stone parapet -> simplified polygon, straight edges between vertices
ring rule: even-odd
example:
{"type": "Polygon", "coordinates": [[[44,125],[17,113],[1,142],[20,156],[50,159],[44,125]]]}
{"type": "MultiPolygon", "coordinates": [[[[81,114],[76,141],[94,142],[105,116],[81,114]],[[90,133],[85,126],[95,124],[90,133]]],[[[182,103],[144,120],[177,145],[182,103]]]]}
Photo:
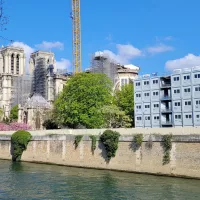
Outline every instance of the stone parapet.
{"type": "MultiPolygon", "coordinates": [[[[76,150],[74,144],[75,134],[60,134],[33,135],[32,139],[29,143],[26,151],[23,152],[22,161],[40,163],[46,163],[70,166],[78,167],[102,169],[106,169],[122,171],[142,173],[180,177],[183,177],[200,179],[200,172],[199,168],[200,164],[200,134],[186,135],[173,135],[172,142],[172,148],[170,152],[170,163],[163,165],[163,158],[164,154],[163,147],[163,135],[144,134],[144,138],[141,146],[137,149],[133,149],[133,135],[122,135],[119,140],[118,149],[114,158],[107,162],[105,149],[102,143],[97,139],[96,150],[92,154],[91,147],[92,143],[90,138],[87,131],[87,135],[84,135],[76,150]],[[152,145],[148,145],[150,141],[152,145]]],[[[0,135],[0,159],[12,160],[12,147],[10,139],[10,135],[0,135]]],[[[99,134],[99,131],[95,132],[99,134]]]]}

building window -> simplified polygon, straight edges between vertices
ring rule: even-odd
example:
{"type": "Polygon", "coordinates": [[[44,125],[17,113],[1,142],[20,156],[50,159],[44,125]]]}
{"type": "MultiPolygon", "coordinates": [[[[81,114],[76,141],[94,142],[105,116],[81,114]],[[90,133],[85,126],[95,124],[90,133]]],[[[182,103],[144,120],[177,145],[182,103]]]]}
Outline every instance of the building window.
{"type": "Polygon", "coordinates": [[[144,81],[144,85],[149,85],[149,81],[144,81]]]}
{"type": "Polygon", "coordinates": [[[186,93],[190,93],[190,88],[185,88],[184,91],[186,93]]]}
{"type": "Polygon", "coordinates": [[[14,54],[12,54],[11,57],[11,73],[14,74],[14,54]]]}
{"type": "Polygon", "coordinates": [[[154,108],[159,108],[159,104],[154,104],[154,108]]]}
{"type": "Polygon", "coordinates": [[[195,73],[194,78],[200,78],[200,74],[196,74],[195,73]]]}
{"type": "Polygon", "coordinates": [[[200,105],[200,100],[196,100],[196,105],[200,105]]]}
{"type": "Polygon", "coordinates": [[[158,84],[158,80],[153,80],[153,84],[158,84]]]}
{"type": "Polygon", "coordinates": [[[200,91],[200,87],[195,87],[195,91],[200,91]]]}
{"type": "Polygon", "coordinates": [[[190,78],[190,76],[188,75],[186,76],[184,76],[184,80],[189,80],[190,78]]]}
{"type": "Polygon", "coordinates": [[[150,105],[145,105],[145,108],[150,108],[150,105]]]}
{"type": "Polygon", "coordinates": [[[150,116],[146,116],[145,119],[146,120],[150,120],[150,116]]]}
{"type": "Polygon", "coordinates": [[[137,98],[141,97],[141,94],[136,94],[136,97],[139,97],[137,98]]]}
{"type": "Polygon", "coordinates": [[[175,115],[175,119],[181,119],[181,115],[175,115]]]}
{"type": "Polygon", "coordinates": [[[175,89],[174,92],[174,94],[179,94],[180,93],[180,89],[175,89]]]}
{"type": "Polygon", "coordinates": [[[20,56],[18,55],[17,54],[16,61],[16,74],[19,74],[19,60],[20,56]]]}
{"type": "Polygon", "coordinates": [[[191,105],[191,101],[185,101],[185,105],[191,106],[189,105],[191,105]]]}
{"type": "Polygon", "coordinates": [[[196,118],[200,118],[200,115],[196,115],[196,118]]]}
{"type": "Polygon", "coordinates": [[[128,80],[126,79],[121,79],[121,86],[123,86],[127,84],[128,82],[128,80]]]}
{"type": "Polygon", "coordinates": [[[143,119],[141,117],[137,117],[137,120],[140,121],[143,119]]]}
{"type": "Polygon", "coordinates": [[[136,106],[137,109],[141,109],[141,106],[136,106]]]}
{"type": "Polygon", "coordinates": [[[189,119],[187,118],[191,119],[192,117],[192,115],[185,115],[186,118],[189,119]]]}
{"type": "Polygon", "coordinates": [[[136,86],[140,86],[140,82],[136,82],[136,86]]]}
{"type": "Polygon", "coordinates": [[[149,96],[149,93],[144,93],[144,96],[149,96]]]}
{"type": "Polygon", "coordinates": [[[174,81],[179,81],[179,77],[174,77],[174,81]]]}
{"type": "Polygon", "coordinates": [[[154,116],[154,120],[159,120],[159,116],[154,116]]]}
{"type": "Polygon", "coordinates": [[[175,102],[175,106],[181,106],[181,103],[179,102],[175,102]]]}
{"type": "Polygon", "coordinates": [[[153,96],[158,96],[159,93],[157,92],[153,92],[153,96]]]}

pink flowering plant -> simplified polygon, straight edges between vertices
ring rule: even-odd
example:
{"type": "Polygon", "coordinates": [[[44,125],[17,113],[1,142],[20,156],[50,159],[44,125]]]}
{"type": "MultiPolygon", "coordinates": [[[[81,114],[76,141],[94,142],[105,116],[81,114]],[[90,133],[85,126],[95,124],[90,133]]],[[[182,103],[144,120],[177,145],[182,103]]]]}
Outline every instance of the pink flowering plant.
{"type": "Polygon", "coordinates": [[[0,131],[10,131],[25,130],[31,130],[31,126],[28,125],[28,124],[13,122],[9,123],[5,123],[1,122],[0,125],[0,131]]]}

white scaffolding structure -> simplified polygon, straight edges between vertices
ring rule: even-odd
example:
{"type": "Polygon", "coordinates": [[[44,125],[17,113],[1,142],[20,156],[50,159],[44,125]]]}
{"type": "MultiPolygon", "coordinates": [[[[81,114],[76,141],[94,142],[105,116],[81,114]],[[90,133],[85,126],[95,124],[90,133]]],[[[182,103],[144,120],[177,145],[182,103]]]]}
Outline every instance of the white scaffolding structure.
{"type": "Polygon", "coordinates": [[[91,66],[90,71],[93,73],[103,73],[107,75],[111,80],[115,85],[117,78],[117,72],[118,66],[117,62],[111,59],[108,55],[103,53],[104,52],[98,52],[93,55],[92,54],[91,62],[91,66]]]}

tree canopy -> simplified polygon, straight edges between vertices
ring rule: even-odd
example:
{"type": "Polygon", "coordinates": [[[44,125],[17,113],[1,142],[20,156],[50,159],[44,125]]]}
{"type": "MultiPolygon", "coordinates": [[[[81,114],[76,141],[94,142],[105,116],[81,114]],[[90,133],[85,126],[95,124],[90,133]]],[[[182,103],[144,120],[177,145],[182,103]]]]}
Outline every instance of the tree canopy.
{"type": "Polygon", "coordinates": [[[116,91],[114,95],[114,98],[113,103],[123,111],[125,112],[125,114],[129,116],[132,121],[132,126],[134,126],[134,91],[133,84],[132,83],[122,86],[121,90],[116,91]]]}
{"type": "Polygon", "coordinates": [[[4,112],[2,108],[0,108],[0,121],[2,121],[4,114],[4,112]]]}
{"type": "Polygon", "coordinates": [[[103,115],[104,113],[104,119],[105,121],[104,128],[127,128],[131,126],[131,123],[132,121],[128,115],[126,115],[124,111],[120,110],[117,106],[112,104],[113,105],[108,105],[103,107],[102,110],[103,115]]]}
{"type": "Polygon", "coordinates": [[[112,100],[112,94],[111,96],[112,88],[112,83],[110,79],[104,74],[80,73],[71,78],[55,102],[55,114],[58,122],[63,125],[67,126],[71,128],[76,128],[80,125],[87,128],[99,128],[103,127],[104,123],[104,116],[101,110],[103,106],[111,104],[112,100]]]}
{"type": "Polygon", "coordinates": [[[10,118],[9,116],[10,120],[11,121],[16,121],[18,118],[18,105],[14,105],[16,106],[12,107],[10,114],[10,118]]]}

